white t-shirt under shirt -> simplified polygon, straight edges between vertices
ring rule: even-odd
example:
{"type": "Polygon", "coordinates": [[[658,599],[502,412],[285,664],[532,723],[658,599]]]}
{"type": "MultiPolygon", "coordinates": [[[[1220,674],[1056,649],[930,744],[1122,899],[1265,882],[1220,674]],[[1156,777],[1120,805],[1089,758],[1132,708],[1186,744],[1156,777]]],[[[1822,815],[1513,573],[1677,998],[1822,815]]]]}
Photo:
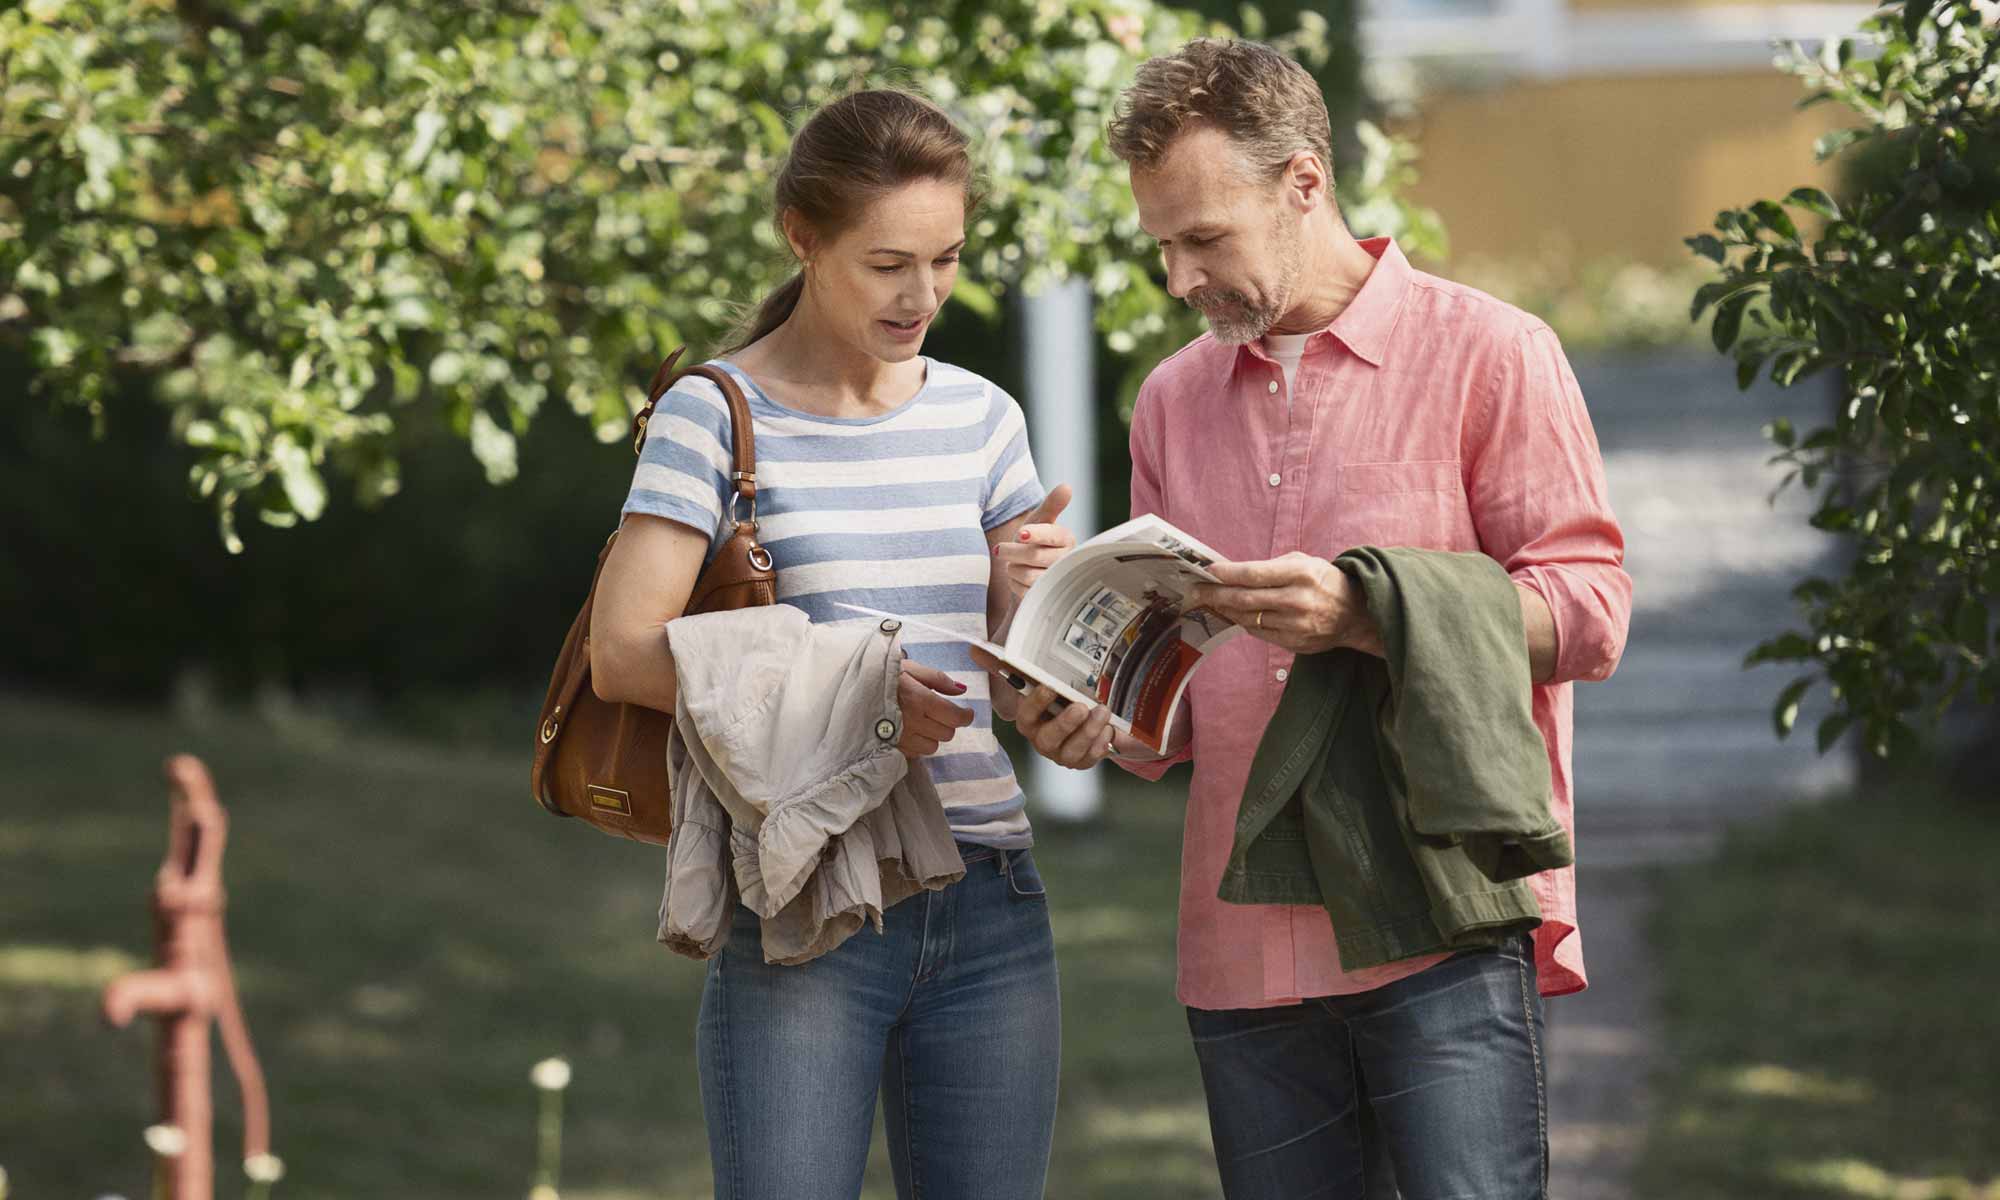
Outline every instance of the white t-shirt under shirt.
{"type": "Polygon", "coordinates": [[[1276,334],[1268,333],[1263,337],[1264,349],[1280,366],[1283,374],[1287,407],[1291,406],[1297,372],[1311,333],[1291,334],[1276,334]]]}

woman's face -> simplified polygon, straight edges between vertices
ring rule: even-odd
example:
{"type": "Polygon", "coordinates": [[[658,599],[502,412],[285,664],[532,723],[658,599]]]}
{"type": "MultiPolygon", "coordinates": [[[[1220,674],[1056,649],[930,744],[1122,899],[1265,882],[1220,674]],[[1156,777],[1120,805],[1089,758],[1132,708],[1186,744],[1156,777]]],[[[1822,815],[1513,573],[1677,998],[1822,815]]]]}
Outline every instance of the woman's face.
{"type": "Polygon", "coordinates": [[[820,245],[802,245],[795,236],[794,246],[811,265],[806,284],[819,314],[847,343],[886,362],[905,362],[918,354],[930,325],[952,291],[964,242],[965,193],[961,185],[929,180],[910,183],[876,198],[841,235],[820,245]]]}

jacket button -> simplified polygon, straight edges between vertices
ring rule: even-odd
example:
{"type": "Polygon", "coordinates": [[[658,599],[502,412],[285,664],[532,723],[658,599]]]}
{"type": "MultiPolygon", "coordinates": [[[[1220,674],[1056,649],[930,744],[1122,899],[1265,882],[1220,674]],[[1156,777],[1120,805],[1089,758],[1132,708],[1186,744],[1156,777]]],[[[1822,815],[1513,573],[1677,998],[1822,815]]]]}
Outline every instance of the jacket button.
{"type": "Polygon", "coordinates": [[[888,618],[881,621],[879,627],[881,631],[886,634],[893,634],[900,630],[901,626],[901,621],[892,618],[888,618]]]}
{"type": "Polygon", "coordinates": [[[884,717],[876,723],[875,732],[879,739],[885,741],[894,741],[897,735],[897,727],[894,721],[884,717]]]}

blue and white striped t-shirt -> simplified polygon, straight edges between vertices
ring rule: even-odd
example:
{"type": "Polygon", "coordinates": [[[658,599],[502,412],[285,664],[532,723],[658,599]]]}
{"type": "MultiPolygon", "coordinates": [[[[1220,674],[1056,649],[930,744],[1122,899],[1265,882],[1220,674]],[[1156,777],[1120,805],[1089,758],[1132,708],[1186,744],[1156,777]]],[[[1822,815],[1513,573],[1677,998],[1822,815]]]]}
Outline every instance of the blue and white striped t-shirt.
{"type": "MultiPolygon", "coordinates": [[[[735,364],[714,360],[740,382],[751,409],[757,462],[759,540],[775,559],[779,601],[802,609],[815,623],[856,619],[840,602],[899,613],[984,638],[991,557],[984,533],[1039,505],[1045,494],[1029,452],[1023,414],[1011,396],[977,374],[927,358],[925,384],[914,397],[890,413],[870,418],[832,418],[800,412],[773,402],[735,364]]],[[[944,670],[968,688],[952,701],[972,708],[976,719],[921,763],[930,770],[957,840],[1012,849],[1032,842],[1023,797],[1007,754],[993,735],[989,681],[962,643],[930,639],[910,628],[902,641],[913,661],[944,670]]],[[[662,397],[651,420],[624,512],[653,514],[711,533],[711,554],[724,536],[731,460],[728,409],[719,389],[705,379],[685,378],[662,397]]]]}

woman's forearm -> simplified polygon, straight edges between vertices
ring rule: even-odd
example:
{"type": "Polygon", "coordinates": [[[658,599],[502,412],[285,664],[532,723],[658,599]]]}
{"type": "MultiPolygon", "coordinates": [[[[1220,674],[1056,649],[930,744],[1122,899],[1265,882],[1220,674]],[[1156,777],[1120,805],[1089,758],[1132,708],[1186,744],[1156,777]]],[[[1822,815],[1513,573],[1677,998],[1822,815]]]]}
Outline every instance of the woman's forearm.
{"type": "Polygon", "coordinates": [[[677,701],[676,674],[665,624],[683,612],[707,550],[707,536],[691,528],[662,518],[633,514],[624,523],[596,582],[589,641],[592,689],[603,700],[644,706],[671,713],[677,701]]]}
{"type": "Polygon", "coordinates": [[[677,679],[666,633],[663,625],[649,636],[607,632],[603,638],[593,637],[591,643],[591,679],[593,690],[600,699],[620,703],[636,704],[670,713],[674,711],[677,699],[677,679]]]}

